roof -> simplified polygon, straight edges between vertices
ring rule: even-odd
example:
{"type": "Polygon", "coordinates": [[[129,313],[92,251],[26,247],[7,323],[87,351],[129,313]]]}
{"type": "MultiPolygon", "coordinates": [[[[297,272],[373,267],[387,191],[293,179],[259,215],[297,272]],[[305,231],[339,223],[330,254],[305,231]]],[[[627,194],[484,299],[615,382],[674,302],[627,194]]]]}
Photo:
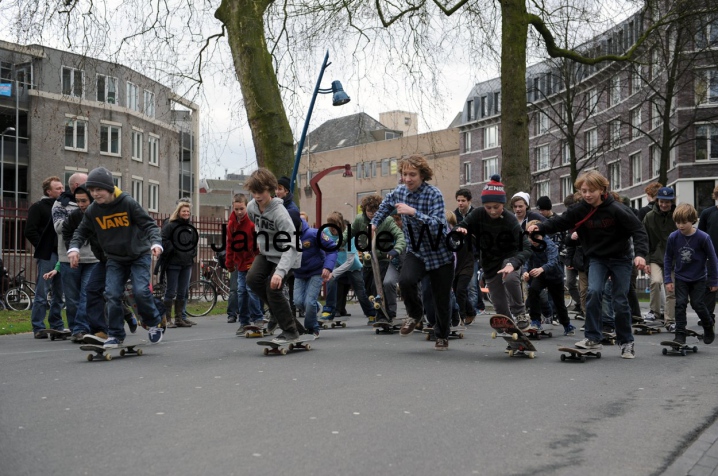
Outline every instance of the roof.
{"type": "Polygon", "coordinates": [[[206,187],[208,191],[225,191],[229,192],[240,191],[244,190],[244,186],[243,182],[232,180],[208,179],[204,179],[204,183],[206,183],[206,187]]]}
{"type": "Polygon", "coordinates": [[[316,153],[334,149],[349,147],[402,136],[402,131],[393,131],[364,112],[333,119],[325,122],[307,135],[304,146],[310,153],[316,153]],[[397,134],[393,137],[389,137],[376,131],[384,131],[397,134]]]}
{"type": "Polygon", "coordinates": [[[200,206],[221,207],[231,207],[232,203],[233,195],[224,193],[217,194],[211,193],[203,193],[199,195],[199,202],[200,206]]]}

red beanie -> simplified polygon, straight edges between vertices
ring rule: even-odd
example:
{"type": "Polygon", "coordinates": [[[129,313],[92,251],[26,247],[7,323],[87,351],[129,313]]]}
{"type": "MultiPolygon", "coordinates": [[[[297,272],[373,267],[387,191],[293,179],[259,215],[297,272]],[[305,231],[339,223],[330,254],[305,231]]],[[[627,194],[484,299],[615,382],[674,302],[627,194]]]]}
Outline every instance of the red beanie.
{"type": "Polygon", "coordinates": [[[482,203],[493,202],[502,203],[506,203],[506,195],[503,182],[502,184],[500,175],[496,174],[491,176],[491,178],[482,191],[481,196],[482,203]]]}

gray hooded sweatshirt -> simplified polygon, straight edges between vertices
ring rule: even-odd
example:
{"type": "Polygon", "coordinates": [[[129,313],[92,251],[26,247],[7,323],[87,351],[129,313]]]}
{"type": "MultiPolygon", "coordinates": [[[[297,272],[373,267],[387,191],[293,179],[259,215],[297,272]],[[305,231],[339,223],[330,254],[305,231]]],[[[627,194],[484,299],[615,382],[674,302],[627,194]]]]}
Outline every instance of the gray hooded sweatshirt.
{"type": "Polygon", "coordinates": [[[289,270],[301,267],[301,254],[298,252],[296,230],[288,211],[284,205],[283,200],[275,197],[268,203],[265,212],[261,213],[255,200],[251,200],[247,206],[249,218],[254,223],[257,234],[256,245],[259,253],[263,255],[271,262],[278,264],[274,272],[284,278],[289,270]]]}

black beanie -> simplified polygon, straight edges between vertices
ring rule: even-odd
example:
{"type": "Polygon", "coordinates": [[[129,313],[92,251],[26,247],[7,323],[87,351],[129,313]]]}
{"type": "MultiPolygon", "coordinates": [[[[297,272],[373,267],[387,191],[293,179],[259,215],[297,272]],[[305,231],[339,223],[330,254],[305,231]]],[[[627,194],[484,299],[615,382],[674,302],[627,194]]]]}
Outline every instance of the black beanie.
{"type": "Polygon", "coordinates": [[[99,167],[92,170],[88,175],[85,187],[89,189],[91,187],[96,187],[101,188],[113,192],[115,187],[112,174],[110,171],[103,167],[99,167]]]}
{"type": "Polygon", "coordinates": [[[278,184],[285,188],[288,192],[290,189],[290,178],[285,176],[283,176],[278,179],[278,184]]]}
{"type": "Polygon", "coordinates": [[[537,203],[537,208],[540,210],[552,210],[552,203],[549,197],[547,196],[542,196],[538,198],[537,203]]]}

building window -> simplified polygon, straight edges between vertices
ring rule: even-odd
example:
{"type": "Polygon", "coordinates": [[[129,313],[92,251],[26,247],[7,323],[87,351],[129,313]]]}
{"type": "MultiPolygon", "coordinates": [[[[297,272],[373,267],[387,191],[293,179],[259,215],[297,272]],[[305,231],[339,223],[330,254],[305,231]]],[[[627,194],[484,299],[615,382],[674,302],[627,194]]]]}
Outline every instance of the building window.
{"type": "Polygon", "coordinates": [[[631,123],[631,139],[638,139],[641,135],[641,128],[642,124],[641,113],[641,108],[639,107],[630,111],[631,123]]]}
{"type": "Polygon", "coordinates": [[[655,145],[651,145],[649,149],[649,153],[651,158],[650,165],[650,174],[652,178],[659,176],[660,170],[661,148],[655,145]]]}
{"type": "Polygon", "coordinates": [[[694,203],[699,215],[704,209],[715,206],[715,203],[712,192],[715,187],[715,180],[697,180],[693,182],[694,190],[694,203]]]}
{"type": "Polygon", "coordinates": [[[120,175],[118,174],[113,173],[113,182],[116,187],[120,189],[122,189],[122,180],[120,175]]]}
{"type": "Polygon", "coordinates": [[[474,114],[474,102],[473,100],[469,100],[468,102],[467,100],[467,117],[468,121],[472,121],[475,119],[474,114]]]}
{"type": "Polygon", "coordinates": [[[501,112],[501,93],[499,92],[495,92],[494,95],[494,105],[495,113],[497,114],[501,112]]]}
{"type": "Polygon", "coordinates": [[[492,175],[499,173],[498,168],[498,160],[497,156],[492,158],[486,159],[483,160],[483,177],[484,181],[488,181],[492,175]]]}
{"type": "Polygon", "coordinates": [[[372,161],[370,164],[369,169],[370,167],[371,174],[370,178],[376,177],[376,161],[372,161]]]}
{"type": "Polygon", "coordinates": [[[612,163],[608,164],[609,186],[610,190],[619,190],[621,187],[621,181],[620,160],[612,163]]]}
{"type": "Polygon", "coordinates": [[[709,104],[718,102],[718,70],[705,70],[703,71],[696,72],[696,104],[709,104]]]}
{"type": "Polygon", "coordinates": [[[364,169],[364,164],[362,163],[357,163],[357,171],[356,175],[357,179],[363,179],[364,169]]]}
{"type": "Polygon", "coordinates": [[[144,90],[143,100],[144,110],[144,114],[150,117],[155,117],[155,95],[152,91],[144,90]]]}
{"type": "Polygon", "coordinates": [[[148,186],[148,198],[147,209],[152,212],[158,212],[159,208],[159,184],[150,182],[148,186]]]}
{"type": "Polygon", "coordinates": [[[563,200],[568,196],[573,194],[573,184],[571,180],[571,175],[565,176],[560,178],[561,188],[561,200],[563,200]]]}
{"type": "Polygon", "coordinates": [[[78,97],[83,97],[83,93],[84,71],[67,67],[62,67],[62,91],[63,95],[78,97]]]}
{"type": "Polygon", "coordinates": [[[629,161],[631,169],[631,184],[634,185],[638,184],[642,182],[642,161],[640,152],[634,154],[629,156],[629,161]]]}
{"type": "Polygon", "coordinates": [[[538,182],[536,183],[537,189],[537,194],[539,197],[544,196],[549,196],[550,198],[550,180],[543,180],[545,181],[538,182]]]}
{"type": "Polygon", "coordinates": [[[139,111],[138,87],[134,84],[128,81],[126,85],[127,97],[127,108],[135,111],[139,111]]]}
{"type": "Polygon", "coordinates": [[[480,117],[485,117],[487,114],[487,110],[486,106],[487,100],[487,96],[482,96],[480,99],[480,117]]]}
{"type": "Polygon", "coordinates": [[[104,102],[112,104],[117,104],[117,78],[107,76],[98,74],[96,83],[97,101],[100,102],[104,102]]]}
{"type": "Polygon", "coordinates": [[[621,102],[621,87],[620,76],[616,75],[611,80],[610,102],[610,106],[614,106],[621,102]]]}
{"type": "Polygon", "coordinates": [[[598,100],[598,94],[596,89],[590,89],[587,93],[587,115],[591,115],[597,112],[598,100]]]}
{"type": "Polygon", "coordinates": [[[539,112],[537,119],[537,134],[542,134],[548,132],[549,128],[549,118],[547,114],[543,112],[539,112]]]}
{"type": "Polygon", "coordinates": [[[390,160],[390,174],[393,175],[398,174],[398,163],[397,159],[393,158],[391,159],[390,160]]]}
{"type": "Polygon", "coordinates": [[[143,148],[142,147],[143,137],[143,133],[138,131],[132,130],[132,159],[141,162],[143,158],[142,153],[143,148]]]}
{"type": "Polygon", "coordinates": [[[708,22],[705,26],[700,28],[700,29],[695,38],[696,48],[701,49],[718,47],[718,19],[716,19],[708,22]]]}
{"type": "Polygon", "coordinates": [[[570,164],[571,160],[570,146],[568,141],[562,141],[562,165],[565,165],[570,164]]]}
{"type": "Polygon", "coordinates": [[[464,183],[466,184],[471,183],[472,179],[471,174],[471,163],[469,162],[465,162],[464,165],[464,183]]]}
{"type": "Polygon", "coordinates": [[[381,175],[384,176],[388,176],[390,172],[390,166],[389,159],[382,159],[381,164],[381,175]]]}
{"type": "Polygon", "coordinates": [[[651,107],[651,129],[655,129],[657,128],[662,124],[662,120],[660,111],[657,104],[652,102],[651,107]]]}
{"type": "Polygon", "coordinates": [[[80,151],[87,151],[86,130],[87,132],[87,121],[75,119],[67,119],[65,127],[65,149],[80,151]]]}
{"type": "Polygon", "coordinates": [[[641,89],[642,85],[641,74],[641,68],[638,64],[632,72],[631,79],[631,95],[636,94],[641,89]]]}
{"type": "Polygon", "coordinates": [[[621,121],[617,119],[610,122],[610,143],[612,148],[618,147],[621,143],[621,121]]]}
{"type": "Polygon", "coordinates": [[[100,128],[100,152],[113,155],[121,155],[121,128],[113,125],[106,125],[102,124],[100,128]]]}
{"type": "Polygon", "coordinates": [[[471,150],[471,132],[468,131],[464,133],[464,152],[470,152],[471,150]]]}
{"type": "Polygon", "coordinates": [[[148,163],[151,165],[158,166],[159,138],[150,134],[148,141],[148,163]]]}
{"type": "Polygon", "coordinates": [[[485,149],[497,147],[498,143],[498,126],[492,126],[484,128],[484,147],[485,149]]]}
{"type": "Polygon", "coordinates": [[[140,206],[143,206],[142,197],[143,186],[143,182],[142,178],[136,177],[133,176],[132,181],[132,190],[131,195],[140,206]]]}
{"type": "Polygon", "coordinates": [[[584,133],[585,147],[586,154],[590,155],[595,153],[597,150],[597,129],[595,128],[584,133]]]}
{"type": "Polygon", "coordinates": [[[696,127],[696,161],[705,160],[718,160],[718,128],[714,125],[701,125],[696,127]]]}
{"type": "Polygon", "coordinates": [[[550,165],[550,149],[549,145],[545,145],[535,149],[536,159],[536,170],[540,171],[549,169],[550,165]]]}

